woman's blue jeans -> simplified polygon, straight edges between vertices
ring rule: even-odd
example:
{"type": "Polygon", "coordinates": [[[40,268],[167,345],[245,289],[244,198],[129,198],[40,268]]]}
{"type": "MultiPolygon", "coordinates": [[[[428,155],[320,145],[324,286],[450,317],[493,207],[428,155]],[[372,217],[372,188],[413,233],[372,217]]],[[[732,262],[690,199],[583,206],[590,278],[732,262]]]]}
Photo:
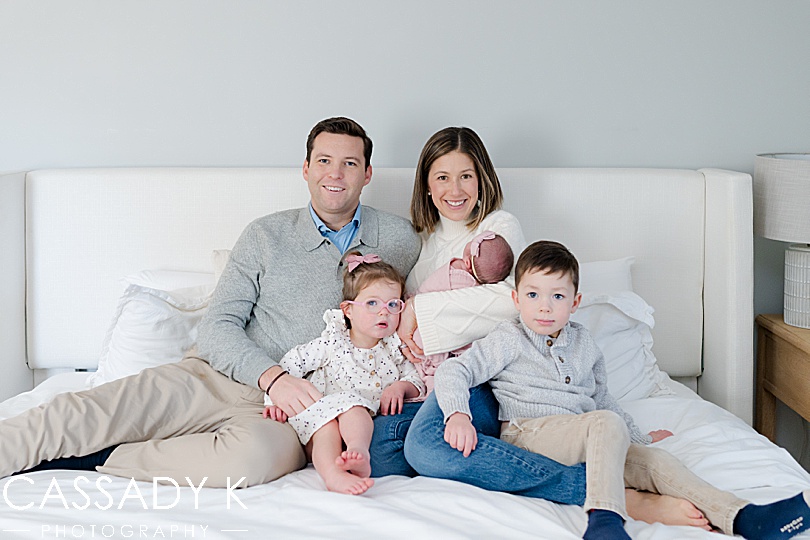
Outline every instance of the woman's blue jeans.
{"type": "Polygon", "coordinates": [[[544,456],[527,451],[500,440],[500,422],[497,417],[498,405],[488,384],[484,384],[470,390],[470,405],[474,425],[478,432],[478,442],[475,450],[467,457],[444,441],[444,417],[433,394],[423,403],[406,404],[402,413],[396,416],[376,416],[371,447],[372,476],[378,477],[393,474],[410,476],[419,475],[456,480],[489,490],[506,492],[568,504],[583,505],[585,497],[585,465],[564,466],[544,456]]]}

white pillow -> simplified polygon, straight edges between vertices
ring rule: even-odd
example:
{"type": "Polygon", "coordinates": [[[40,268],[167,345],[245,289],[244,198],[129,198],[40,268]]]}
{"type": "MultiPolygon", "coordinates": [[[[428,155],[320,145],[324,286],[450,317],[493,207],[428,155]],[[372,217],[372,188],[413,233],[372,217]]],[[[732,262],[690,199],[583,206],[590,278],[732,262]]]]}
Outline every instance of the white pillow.
{"type": "Polygon", "coordinates": [[[214,273],[193,272],[169,270],[150,270],[141,271],[124,277],[121,281],[126,285],[133,284],[155,289],[166,291],[172,291],[178,289],[202,286],[209,286],[213,287],[216,282],[214,273]]]}
{"type": "Polygon", "coordinates": [[[583,295],[583,300],[578,310],[572,315],[571,320],[581,323],[588,329],[605,357],[609,391],[617,400],[630,400],[672,393],[667,386],[663,375],[658,368],[652,349],[653,342],[651,330],[654,325],[653,308],[635,293],[626,290],[612,293],[583,295]]]}
{"type": "Polygon", "coordinates": [[[211,259],[214,272],[215,283],[219,283],[218,282],[230,257],[231,250],[224,250],[215,250],[212,252],[211,259]]]}
{"type": "Polygon", "coordinates": [[[632,291],[631,267],[635,259],[633,256],[609,261],[597,261],[580,264],[580,281],[579,290],[585,294],[603,294],[624,291],[632,291]]]}
{"type": "Polygon", "coordinates": [[[212,284],[167,291],[131,283],[121,297],[111,325],[104,339],[97,372],[91,376],[91,385],[96,386],[137,373],[143,369],[179,361],[196,340],[198,324],[206,310],[213,288],[212,284]]]}

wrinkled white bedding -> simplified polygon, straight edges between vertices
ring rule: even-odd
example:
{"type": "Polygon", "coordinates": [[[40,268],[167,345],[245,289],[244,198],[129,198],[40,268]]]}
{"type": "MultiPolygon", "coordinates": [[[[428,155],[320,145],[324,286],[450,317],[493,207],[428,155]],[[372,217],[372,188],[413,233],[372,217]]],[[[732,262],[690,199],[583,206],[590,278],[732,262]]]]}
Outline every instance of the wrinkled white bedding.
{"type": "MultiPolygon", "coordinates": [[[[456,539],[481,538],[536,538],[559,540],[580,538],[587,519],[581,508],[487,491],[451,481],[422,478],[387,477],[379,480],[367,494],[357,497],[327,493],[316,472],[310,467],[268,484],[243,490],[199,489],[197,495],[191,487],[157,486],[88,472],[48,471],[0,480],[0,538],[271,538],[275,539],[344,538],[433,538],[456,539]]],[[[703,400],[681,385],[668,381],[677,394],[621,403],[643,430],[667,428],[677,435],[659,443],[704,479],[759,504],[783,498],[810,487],[810,476],[782,449],[774,445],[732,414],[703,400]]],[[[53,377],[35,389],[0,404],[0,418],[6,418],[45,401],[57,392],[81,389],[87,385],[87,373],[71,373],[53,377]]],[[[630,520],[625,528],[634,539],[668,540],[696,538],[716,539],[720,536],[690,528],[647,524],[630,520]]],[[[797,538],[810,538],[809,532],[797,538]]]]}

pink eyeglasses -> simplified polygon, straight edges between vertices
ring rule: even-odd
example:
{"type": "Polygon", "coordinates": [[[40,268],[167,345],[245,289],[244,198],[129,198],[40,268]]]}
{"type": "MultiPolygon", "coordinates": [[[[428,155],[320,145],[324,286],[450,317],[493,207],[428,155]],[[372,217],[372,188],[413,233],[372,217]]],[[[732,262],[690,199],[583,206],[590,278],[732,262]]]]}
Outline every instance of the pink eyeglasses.
{"type": "Polygon", "coordinates": [[[405,302],[398,298],[396,299],[391,299],[384,303],[381,299],[375,298],[371,298],[362,302],[346,300],[347,303],[364,306],[368,312],[378,313],[383,306],[392,314],[399,314],[405,309],[405,302]]]}

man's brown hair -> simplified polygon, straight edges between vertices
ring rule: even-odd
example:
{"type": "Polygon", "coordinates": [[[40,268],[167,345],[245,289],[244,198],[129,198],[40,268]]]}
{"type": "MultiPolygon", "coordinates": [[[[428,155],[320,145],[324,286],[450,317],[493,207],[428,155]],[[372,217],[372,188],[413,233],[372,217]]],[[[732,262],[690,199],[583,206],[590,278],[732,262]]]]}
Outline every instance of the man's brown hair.
{"type": "Polygon", "coordinates": [[[365,161],[364,170],[368,168],[371,164],[371,157],[373,144],[363,128],[358,123],[351,119],[344,117],[333,117],[318,122],[311,130],[307,138],[306,147],[306,161],[309,163],[315,139],[318,135],[325,132],[328,133],[346,135],[360,138],[363,142],[364,148],[364,157],[365,161]]]}

